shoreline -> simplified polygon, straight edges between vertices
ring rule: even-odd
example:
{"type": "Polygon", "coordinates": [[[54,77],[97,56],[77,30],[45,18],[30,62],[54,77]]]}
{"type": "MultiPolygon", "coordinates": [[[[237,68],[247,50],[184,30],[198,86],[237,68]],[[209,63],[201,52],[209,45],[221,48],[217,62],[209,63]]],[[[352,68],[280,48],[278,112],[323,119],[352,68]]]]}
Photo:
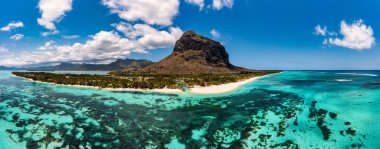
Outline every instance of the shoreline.
{"type": "MultiPolygon", "coordinates": [[[[190,93],[193,94],[206,95],[223,94],[231,92],[235,90],[236,90],[242,86],[252,82],[258,79],[272,75],[275,75],[273,74],[268,74],[270,75],[258,76],[260,77],[255,77],[248,79],[236,82],[224,84],[207,86],[204,87],[198,86],[191,88],[190,89],[190,93]]],[[[275,74],[277,74],[276,72],[275,74]]]]}
{"type": "Polygon", "coordinates": [[[233,91],[239,88],[244,85],[252,82],[258,79],[269,76],[281,73],[280,71],[279,73],[275,73],[262,76],[255,77],[248,79],[236,82],[224,84],[207,86],[203,87],[199,86],[192,87],[189,92],[185,92],[179,89],[171,89],[167,88],[159,89],[148,89],[128,88],[103,88],[92,86],[76,85],[72,85],[58,84],[46,82],[32,80],[32,79],[21,77],[11,74],[11,76],[21,78],[29,81],[34,82],[52,85],[64,86],[68,87],[85,88],[101,90],[110,91],[134,91],[151,92],[158,93],[175,94],[188,93],[197,95],[215,95],[228,93],[233,91]]]}

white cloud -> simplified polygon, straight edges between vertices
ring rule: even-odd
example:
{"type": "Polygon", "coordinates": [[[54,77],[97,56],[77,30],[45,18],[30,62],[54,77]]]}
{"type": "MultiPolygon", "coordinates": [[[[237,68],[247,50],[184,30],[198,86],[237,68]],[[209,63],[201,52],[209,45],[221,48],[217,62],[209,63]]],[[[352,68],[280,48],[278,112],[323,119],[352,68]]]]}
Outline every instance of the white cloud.
{"type": "Polygon", "coordinates": [[[46,37],[46,36],[55,35],[59,33],[61,33],[57,30],[54,30],[46,32],[41,32],[41,36],[46,37]]]}
{"type": "Polygon", "coordinates": [[[220,37],[220,33],[215,29],[212,29],[210,32],[211,35],[215,38],[219,38],[220,37]]]}
{"type": "Polygon", "coordinates": [[[67,39],[73,39],[80,38],[80,36],[78,35],[63,35],[62,38],[67,39]]]}
{"type": "Polygon", "coordinates": [[[54,43],[56,42],[52,40],[47,42],[44,44],[44,45],[36,49],[41,50],[53,50],[57,48],[58,46],[54,43]]]}
{"type": "Polygon", "coordinates": [[[340,30],[340,34],[344,37],[342,38],[331,38],[331,37],[327,40],[324,41],[325,44],[340,46],[360,51],[371,48],[375,44],[375,40],[373,30],[371,26],[368,26],[364,24],[362,20],[358,20],[351,24],[348,24],[344,21],[341,22],[340,30]]]}
{"type": "Polygon", "coordinates": [[[149,25],[141,24],[132,25],[124,22],[123,22],[116,24],[112,24],[116,29],[117,30],[121,32],[128,38],[134,40],[137,44],[142,45],[149,49],[163,48],[174,43],[178,39],[179,39],[183,32],[180,28],[169,27],[169,32],[165,31],[159,31],[149,25]]]}
{"type": "Polygon", "coordinates": [[[65,13],[72,10],[72,1],[74,0],[40,0],[38,6],[39,10],[40,8],[40,13],[42,14],[41,18],[40,18],[37,20],[39,25],[43,26],[47,29],[52,30],[56,30],[56,27],[54,23],[58,22],[64,17],[65,13]]]}
{"type": "Polygon", "coordinates": [[[318,24],[315,28],[314,34],[316,35],[327,36],[325,35],[336,36],[337,34],[337,33],[330,31],[328,31],[327,26],[324,26],[323,28],[319,25],[318,24]]]}
{"type": "Polygon", "coordinates": [[[204,0],[185,0],[185,2],[195,5],[197,5],[198,6],[200,11],[203,9],[204,5],[205,5],[204,0]]]}
{"type": "Polygon", "coordinates": [[[230,8],[232,8],[234,3],[234,0],[213,0],[212,7],[213,9],[220,10],[225,7],[230,8]]]}
{"type": "Polygon", "coordinates": [[[41,47],[37,48],[40,50],[33,52],[25,52],[19,53],[0,59],[0,65],[17,66],[39,64],[47,64],[63,62],[105,62],[111,60],[127,57],[131,52],[143,53],[147,53],[147,50],[161,48],[165,48],[174,45],[175,41],[181,36],[182,30],[178,28],[170,27],[168,31],[159,31],[147,25],[141,24],[132,25],[124,23],[114,24],[119,30],[126,34],[126,37],[122,37],[115,31],[101,31],[94,35],[84,43],[76,43],[72,45],[57,45],[53,40],[46,43],[41,47]],[[120,30],[120,26],[129,26],[131,30],[120,30]]]}
{"type": "Polygon", "coordinates": [[[24,26],[23,22],[19,21],[15,22],[12,22],[8,24],[8,25],[1,28],[0,30],[3,31],[8,31],[18,28],[24,27],[24,26]]]}
{"type": "Polygon", "coordinates": [[[327,39],[324,39],[323,44],[324,45],[328,45],[329,43],[327,39]]]}
{"type": "Polygon", "coordinates": [[[158,25],[168,26],[173,24],[172,20],[173,20],[175,16],[179,13],[179,4],[180,4],[179,0],[102,0],[102,4],[110,8],[112,13],[118,14],[119,17],[128,21],[136,21],[141,20],[148,24],[153,25],[155,24],[158,25]]]}
{"type": "Polygon", "coordinates": [[[17,41],[23,39],[24,37],[24,35],[22,34],[16,34],[12,36],[9,38],[9,39],[17,41]]]}
{"type": "Polygon", "coordinates": [[[326,36],[327,31],[327,27],[325,25],[323,28],[319,25],[318,24],[315,28],[315,32],[314,33],[315,35],[319,35],[326,36]]]}
{"type": "Polygon", "coordinates": [[[0,46],[0,53],[5,53],[9,51],[6,47],[0,46]]]}

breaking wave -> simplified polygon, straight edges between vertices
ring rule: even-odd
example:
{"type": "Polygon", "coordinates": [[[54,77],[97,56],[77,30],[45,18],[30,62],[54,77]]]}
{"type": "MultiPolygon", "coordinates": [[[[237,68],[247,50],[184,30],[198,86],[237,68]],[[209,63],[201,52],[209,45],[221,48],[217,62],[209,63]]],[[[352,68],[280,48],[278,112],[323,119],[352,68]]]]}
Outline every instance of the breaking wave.
{"type": "Polygon", "coordinates": [[[351,82],[353,80],[347,79],[335,79],[335,81],[342,82],[351,82]]]}
{"type": "Polygon", "coordinates": [[[367,74],[353,73],[335,73],[337,74],[350,75],[364,76],[370,76],[375,77],[379,75],[374,74],[367,74]]]}

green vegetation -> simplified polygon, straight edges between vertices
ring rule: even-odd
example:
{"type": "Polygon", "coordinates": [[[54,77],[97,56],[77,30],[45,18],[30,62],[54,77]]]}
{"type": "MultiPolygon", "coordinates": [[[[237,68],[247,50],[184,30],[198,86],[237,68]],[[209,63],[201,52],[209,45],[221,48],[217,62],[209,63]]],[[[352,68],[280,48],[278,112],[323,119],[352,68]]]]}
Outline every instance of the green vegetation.
{"type": "Polygon", "coordinates": [[[99,75],[77,74],[58,74],[42,72],[12,72],[12,74],[21,77],[27,78],[36,81],[59,84],[64,85],[77,85],[90,86],[104,88],[131,88],[150,89],[173,88],[183,88],[177,84],[178,81],[183,82],[189,87],[198,86],[203,86],[216,85],[230,83],[255,77],[276,73],[280,71],[256,71],[254,72],[243,72],[239,73],[219,74],[152,74],[130,74],[123,72],[112,72],[107,75],[99,75]]]}

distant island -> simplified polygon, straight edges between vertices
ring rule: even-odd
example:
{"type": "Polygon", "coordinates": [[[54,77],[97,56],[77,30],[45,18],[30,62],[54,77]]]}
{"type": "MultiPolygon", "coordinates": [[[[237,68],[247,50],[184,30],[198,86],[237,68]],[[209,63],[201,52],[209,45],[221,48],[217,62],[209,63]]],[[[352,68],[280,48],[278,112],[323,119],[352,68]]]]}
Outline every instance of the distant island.
{"type": "Polygon", "coordinates": [[[78,65],[74,64],[60,65],[53,67],[48,67],[36,69],[41,71],[52,70],[72,70],[76,68],[75,70],[104,70],[108,69],[113,70],[118,69],[118,71],[113,71],[105,75],[68,74],[58,74],[42,72],[12,72],[13,75],[37,81],[56,84],[92,87],[114,89],[161,89],[184,90],[187,88],[197,88],[200,93],[204,93],[200,90],[207,90],[200,87],[208,87],[217,85],[230,84],[230,86],[223,86],[215,89],[228,91],[234,89],[239,86],[250,81],[257,77],[268,75],[280,72],[281,71],[265,71],[253,70],[235,66],[230,63],[229,56],[224,47],[220,43],[199,35],[192,31],[186,31],[176,43],[172,54],[160,61],[155,63],[144,60],[119,60],[113,63],[106,65],[98,65],[86,64],[78,65]]]}

